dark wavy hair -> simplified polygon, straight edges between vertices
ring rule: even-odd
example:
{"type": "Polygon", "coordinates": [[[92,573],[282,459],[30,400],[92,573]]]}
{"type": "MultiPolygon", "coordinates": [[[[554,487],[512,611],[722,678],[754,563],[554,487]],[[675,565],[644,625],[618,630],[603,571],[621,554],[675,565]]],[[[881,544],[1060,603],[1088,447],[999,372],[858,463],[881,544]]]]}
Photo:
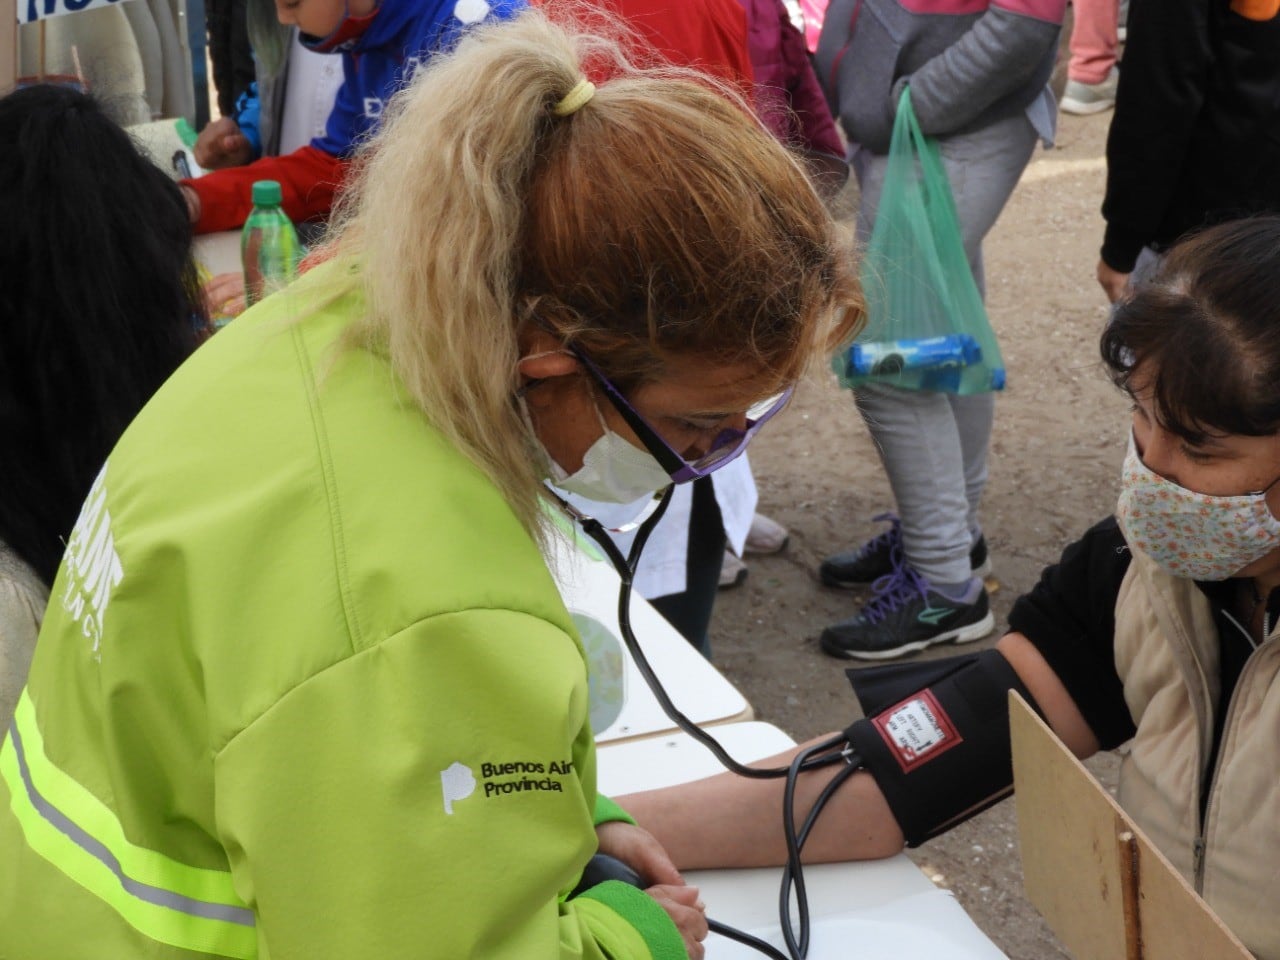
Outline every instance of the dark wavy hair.
{"type": "Polygon", "coordinates": [[[141,407],[196,346],[206,325],[186,208],[178,188],[88,96],[66,88],[42,85],[19,90],[0,100],[0,340],[0,538],[51,584],[81,504],[112,446],[141,407]]]}
{"type": "Polygon", "coordinates": [[[1118,306],[1101,342],[1102,357],[1117,385],[1131,392],[1131,379],[1139,367],[1155,372],[1150,387],[1157,417],[1167,429],[1196,445],[1212,434],[1267,436],[1280,432],[1280,216],[1261,216],[1212,226],[1183,240],[1168,252],[1154,275],[1118,306]]]}

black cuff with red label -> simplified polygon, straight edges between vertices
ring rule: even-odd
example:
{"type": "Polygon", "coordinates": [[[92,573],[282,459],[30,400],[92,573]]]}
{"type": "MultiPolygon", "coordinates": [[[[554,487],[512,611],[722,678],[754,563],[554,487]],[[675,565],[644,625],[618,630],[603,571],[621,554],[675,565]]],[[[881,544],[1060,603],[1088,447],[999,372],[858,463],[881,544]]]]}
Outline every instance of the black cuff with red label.
{"type": "Polygon", "coordinates": [[[897,664],[846,671],[867,715],[847,728],[845,735],[881,788],[909,846],[917,846],[994,804],[1012,791],[1012,769],[1008,711],[1008,690],[1017,690],[1033,707],[1035,702],[1007,660],[995,650],[916,664],[897,664]]]}

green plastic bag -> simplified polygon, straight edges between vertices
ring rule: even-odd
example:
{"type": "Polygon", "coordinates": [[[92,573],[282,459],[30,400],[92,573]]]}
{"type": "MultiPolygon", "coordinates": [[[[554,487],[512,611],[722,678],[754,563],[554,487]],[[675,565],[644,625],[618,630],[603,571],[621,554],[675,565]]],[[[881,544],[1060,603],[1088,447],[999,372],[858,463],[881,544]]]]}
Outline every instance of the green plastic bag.
{"type": "Polygon", "coordinates": [[[963,248],[954,200],[936,141],[923,135],[912,108],[909,87],[902,92],[894,126],[887,169],[874,227],[860,269],[869,322],[854,344],[838,352],[831,364],[842,386],[855,387],[872,382],[907,389],[969,394],[1002,389],[1005,379],[1003,360],[963,248]]]}

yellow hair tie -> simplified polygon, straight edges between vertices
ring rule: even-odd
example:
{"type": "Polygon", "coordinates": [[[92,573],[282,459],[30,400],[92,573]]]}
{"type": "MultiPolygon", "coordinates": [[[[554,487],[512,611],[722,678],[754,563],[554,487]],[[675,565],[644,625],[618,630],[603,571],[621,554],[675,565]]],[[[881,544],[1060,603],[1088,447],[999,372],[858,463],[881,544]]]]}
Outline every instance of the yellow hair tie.
{"type": "Polygon", "coordinates": [[[576,112],[593,98],[596,86],[584,77],[560,100],[552,108],[553,114],[559,117],[568,116],[576,112]]]}

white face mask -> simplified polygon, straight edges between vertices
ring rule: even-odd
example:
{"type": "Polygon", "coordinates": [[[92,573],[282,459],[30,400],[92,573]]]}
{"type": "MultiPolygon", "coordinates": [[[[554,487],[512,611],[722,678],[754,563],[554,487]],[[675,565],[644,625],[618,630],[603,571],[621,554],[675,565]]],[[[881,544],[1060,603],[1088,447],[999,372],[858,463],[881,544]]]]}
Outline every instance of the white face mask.
{"type": "MultiPolygon", "coordinates": [[[[551,456],[537,435],[524,398],[520,396],[518,400],[523,418],[544,456],[550,473],[550,482],[560,489],[599,503],[631,504],[672,484],[669,474],[648,451],[637,448],[623,437],[610,430],[598,407],[593,408],[603,433],[584,454],[582,468],[570,474],[551,456]]],[[[563,351],[546,351],[525,359],[534,359],[563,351]]]]}
{"type": "Polygon", "coordinates": [[[584,454],[582,467],[570,475],[548,454],[547,459],[551,469],[551,481],[556,487],[597,502],[625,504],[632,503],[670,485],[672,481],[668,473],[648,451],[638,448],[618,434],[610,430],[597,409],[596,413],[604,432],[584,454]]]}
{"type": "Polygon", "coordinates": [[[1115,515],[1127,540],[1172,576],[1204,581],[1221,581],[1233,576],[1280,545],[1280,522],[1271,513],[1263,492],[1236,496],[1213,496],[1188,490],[1154,473],[1141,462],[1131,435],[1122,473],[1121,491],[1115,515]]]}

